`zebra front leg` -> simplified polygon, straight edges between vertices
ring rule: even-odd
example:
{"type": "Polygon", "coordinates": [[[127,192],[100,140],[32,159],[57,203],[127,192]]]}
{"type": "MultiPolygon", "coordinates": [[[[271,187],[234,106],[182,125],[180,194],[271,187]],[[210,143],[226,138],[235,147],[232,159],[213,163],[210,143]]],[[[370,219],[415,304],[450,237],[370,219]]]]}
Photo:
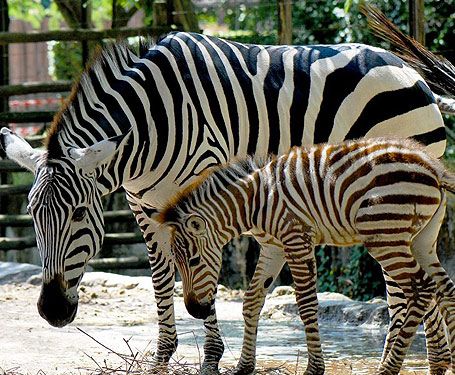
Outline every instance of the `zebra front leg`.
{"type": "Polygon", "coordinates": [[[174,266],[169,247],[169,242],[160,238],[161,237],[167,238],[167,233],[161,233],[157,231],[151,240],[147,242],[148,255],[152,273],[152,278],[156,303],[157,304],[158,322],[159,327],[156,354],[155,352],[154,358],[158,364],[167,365],[171,357],[177,349],[178,341],[175,322],[174,301],[175,273],[174,266]]]}
{"type": "Polygon", "coordinates": [[[257,265],[252,279],[244,297],[243,309],[244,325],[244,335],[241,356],[236,368],[232,372],[232,374],[239,375],[246,375],[254,373],[256,362],[256,350],[258,321],[267,293],[283,266],[285,261],[283,248],[278,244],[267,241],[272,239],[268,236],[255,235],[256,240],[261,244],[261,249],[257,265]]]}
{"type": "Polygon", "coordinates": [[[156,352],[154,354],[154,362],[156,362],[158,372],[160,371],[159,367],[166,366],[173,354],[177,350],[178,341],[175,322],[174,301],[173,297],[174,293],[175,275],[169,242],[169,231],[165,228],[159,227],[157,223],[146,214],[151,209],[144,209],[136,202],[134,197],[127,193],[127,199],[146,243],[149,261],[152,272],[152,279],[157,307],[158,321],[158,335],[156,352]]]}
{"type": "Polygon", "coordinates": [[[224,345],[222,339],[220,335],[216,314],[215,305],[215,297],[212,301],[212,306],[210,315],[204,320],[205,333],[206,333],[204,345],[204,361],[201,368],[200,375],[206,375],[219,374],[218,366],[224,351],[224,345]]]}
{"type": "Polygon", "coordinates": [[[286,260],[290,268],[292,276],[294,281],[296,298],[299,314],[305,326],[306,339],[308,354],[308,364],[304,375],[321,375],[325,373],[325,368],[319,331],[318,322],[318,302],[316,289],[317,277],[317,270],[316,261],[314,253],[314,246],[309,242],[307,237],[299,240],[294,237],[292,240],[292,246],[285,246],[286,260]]]}

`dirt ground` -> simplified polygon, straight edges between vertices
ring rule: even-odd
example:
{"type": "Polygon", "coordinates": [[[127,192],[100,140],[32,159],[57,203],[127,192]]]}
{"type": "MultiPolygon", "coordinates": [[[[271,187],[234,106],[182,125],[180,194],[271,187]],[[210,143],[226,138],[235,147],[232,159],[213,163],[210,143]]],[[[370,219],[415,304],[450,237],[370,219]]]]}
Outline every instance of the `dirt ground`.
{"type": "MultiPolygon", "coordinates": [[[[127,278],[119,276],[113,280],[108,280],[95,274],[81,287],[79,311],[76,320],[65,328],[53,328],[38,315],[36,304],[40,287],[25,283],[0,285],[0,375],[9,374],[98,374],[103,373],[126,374],[128,369],[133,373],[133,357],[137,354],[136,361],[144,354],[152,352],[157,330],[156,310],[150,278],[127,278]]],[[[176,297],[176,313],[179,336],[179,348],[173,359],[173,373],[196,374],[202,353],[203,337],[202,324],[189,316],[184,307],[182,297],[176,297]],[[194,364],[189,367],[182,364],[194,364]]],[[[373,374],[379,358],[364,359],[352,358],[327,362],[327,375],[373,374]]],[[[259,374],[303,374],[306,355],[304,351],[292,361],[258,360],[259,374]]],[[[217,301],[218,320],[241,321],[241,296],[238,292],[227,291],[221,293],[217,301]]],[[[407,360],[402,375],[422,375],[426,373],[425,362],[421,358],[407,360]]],[[[222,373],[226,373],[235,363],[240,351],[240,347],[227,347],[222,362],[222,373]]]]}

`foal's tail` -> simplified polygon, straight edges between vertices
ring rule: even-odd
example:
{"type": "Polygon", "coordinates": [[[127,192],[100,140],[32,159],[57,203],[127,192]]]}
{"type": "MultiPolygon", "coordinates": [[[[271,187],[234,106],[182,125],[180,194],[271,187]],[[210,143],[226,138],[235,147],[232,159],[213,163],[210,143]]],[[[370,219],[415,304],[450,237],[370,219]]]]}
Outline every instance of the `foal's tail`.
{"type": "Polygon", "coordinates": [[[379,10],[373,6],[364,3],[361,7],[362,13],[367,17],[368,23],[370,28],[376,36],[390,43],[392,47],[396,50],[396,54],[399,56],[422,75],[431,89],[443,95],[443,97],[435,95],[437,104],[442,112],[455,115],[455,66],[444,57],[435,55],[414,39],[400,31],[396,25],[392,22],[379,10]]]}
{"type": "Polygon", "coordinates": [[[445,169],[440,179],[440,186],[449,191],[453,193],[455,193],[455,174],[445,169]]]}

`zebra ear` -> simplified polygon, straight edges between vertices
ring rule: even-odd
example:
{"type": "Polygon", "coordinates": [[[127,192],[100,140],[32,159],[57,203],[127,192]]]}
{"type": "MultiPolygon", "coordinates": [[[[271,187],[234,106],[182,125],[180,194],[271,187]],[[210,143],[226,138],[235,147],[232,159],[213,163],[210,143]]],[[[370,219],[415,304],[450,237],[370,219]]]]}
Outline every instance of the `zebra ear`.
{"type": "Polygon", "coordinates": [[[188,218],[185,223],[187,230],[194,235],[200,235],[206,232],[206,222],[201,216],[194,214],[189,217],[188,218]]]}
{"type": "Polygon", "coordinates": [[[45,151],[41,150],[33,149],[27,141],[13,132],[9,128],[3,127],[0,131],[0,143],[6,153],[7,157],[16,162],[23,167],[33,172],[35,172],[38,159],[43,155],[45,151]]]}
{"type": "Polygon", "coordinates": [[[86,148],[70,148],[69,153],[70,157],[74,159],[78,167],[79,167],[87,173],[93,172],[97,168],[103,164],[110,162],[114,157],[117,151],[123,146],[131,131],[131,128],[127,133],[98,142],[86,148]]]}

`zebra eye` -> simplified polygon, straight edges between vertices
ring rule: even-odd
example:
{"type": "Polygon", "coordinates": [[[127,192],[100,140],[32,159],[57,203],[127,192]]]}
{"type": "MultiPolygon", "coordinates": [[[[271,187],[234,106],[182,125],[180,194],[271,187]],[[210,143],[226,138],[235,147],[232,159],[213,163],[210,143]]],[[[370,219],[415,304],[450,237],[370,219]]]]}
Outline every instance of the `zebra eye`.
{"type": "Polygon", "coordinates": [[[200,256],[196,256],[198,257],[195,257],[191,259],[190,258],[189,265],[190,267],[197,266],[200,262],[201,259],[200,256]]]}
{"type": "Polygon", "coordinates": [[[78,222],[82,220],[86,215],[86,207],[79,207],[75,209],[73,213],[72,220],[78,222]]]}

